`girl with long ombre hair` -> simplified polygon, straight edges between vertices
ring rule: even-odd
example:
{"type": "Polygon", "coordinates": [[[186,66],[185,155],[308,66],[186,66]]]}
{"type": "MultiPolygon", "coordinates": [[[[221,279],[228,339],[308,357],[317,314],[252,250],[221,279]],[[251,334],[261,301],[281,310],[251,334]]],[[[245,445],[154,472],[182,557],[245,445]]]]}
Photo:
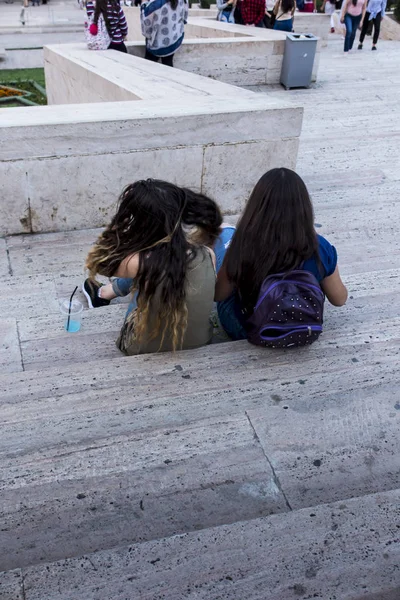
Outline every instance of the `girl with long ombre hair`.
{"type": "Polygon", "coordinates": [[[247,339],[246,326],[246,319],[252,315],[262,284],[268,276],[292,271],[300,268],[313,274],[330,302],[337,307],[343,305],[347,298],[347,291],[339,275],[336,249],[323,237],[317,234],[314,228],[314,214],[311,200],[303,180],[294,172],[286,168],[275,168],[263,175],[253,190],[238,224],[237,231],[231,233],[231,241],[218,274],[215,299],[218,303],[218,314],[222,325],[227,333],[234,339],[247,339]]]}
{"type": "Polygon", "coordinates": [[[129,185],[121,194],[118,211],[109,225],[100,236],[87,257],[86,266],[91,277],[84,282],[83,290],[88,300],[89,306],[93,308],[107,305],[113,297],[135,293],[129,308],[117,344],[121,351],[129,355],[142,353],[193,348],[207,344],[211,341],[213,329],[209,318],[212,309],[216,278],[214,253],[211,249],[218,237],[222,221],[220,210],[214,201],[201,194],[159,180],[145,180],[129,185]],[[117,278],[103,286],[94,280],[97,274],[117,278]]]}

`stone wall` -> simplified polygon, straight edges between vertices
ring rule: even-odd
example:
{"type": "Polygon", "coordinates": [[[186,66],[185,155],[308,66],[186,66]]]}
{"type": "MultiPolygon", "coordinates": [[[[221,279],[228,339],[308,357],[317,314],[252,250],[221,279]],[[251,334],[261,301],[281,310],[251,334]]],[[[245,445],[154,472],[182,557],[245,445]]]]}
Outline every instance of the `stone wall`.
{"type": "Polygon", "coordinates": [[[168,106],[162,101],[109,103],[31,108],[6,109],[0,121],[0,138],[5,141],[0,145],[0,179],[3,183],[0,210],[0,235],[28,232],[58,231],[103,226],[114,212],[117,197],[124,186],[140,178],[158,177],[197,189],[216,198],[226,213],[239,213],[256,180],[268,169],[277,166],[295,167],[303,109],[275,106],[255,93],[252,102],[245,98],[231,99],[228,108],[225,99],[210,97],[192,101],[189,107],[178,103],[168,106]]]}
{"type": "Polygon", "coordinates": [[[381,24],[381,28],[380,37],[385,40],[391,40],[400,41],[400,24],[392,18],[392,14],[387,16],[382,20],[381,24]]]}
{"type": "MultiPolygon", "coordinates": [[[[43,107],[7,109],[0,115],[0,180],[4,183],[0,213],[0,235],[78,229],[102,226],[107,223],[114,212],[117,198],[124,186],[140,178],[157,177],[196,189],[215,198],[225,213],[239,213],[256,181],[268,169],[283,165],[295,169],[303,110],[259,94],[213,79],[113,51],[91,52],[80,44],[45,47],[46,85],[51,106],[43,107]]],[[[244,77],[244,60],[247,44],[253,44],[254,54],[261,48],[265,52],[264,61],[273,56],[275,46],[283,53],[284,40],[279,32],[265,32],[261,41],[251,37],[218,37],[215,41],[236,55],[237,73],[244,77]],[[244,43],[229,47],[238,39],[244,43]]],[[[197,39],[189,43],[202,45],[195,51],[195,59],[203,53],[204,65],[210,60],[204,40],[197,39]]],[[[212,63],[215,77],[223,80],[223,68],[215,53],[212,63]]]]}

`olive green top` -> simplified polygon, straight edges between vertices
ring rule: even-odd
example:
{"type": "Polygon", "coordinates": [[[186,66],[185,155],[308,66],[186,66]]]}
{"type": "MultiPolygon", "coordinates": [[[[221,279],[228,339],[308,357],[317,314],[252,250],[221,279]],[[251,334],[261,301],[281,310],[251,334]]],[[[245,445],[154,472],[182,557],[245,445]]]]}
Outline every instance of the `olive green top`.
{"type": "MultiPolygon", "coordinates": [[[[188,320],[183,342],[182,349],[196,348],[212,342],[213,328],[210,318],[214,299],[216,275],[211,253],[207,247],[199,247],[194,258],[190,261],[186,276],[186,302],[188,313],[188,320]]],[[[171,331],[167,328],[163,343],[161,347],[162,331],[153,339],[149,341],[143,340],[139,343],[136,339],[132,328],[127,327],[125,322],[117,341],[117,345],[121,351],[128,355],[151,353],[159,351],[172,351],[172,340],[171,331]]],[[[153,303],[159,302],[156,291],[153,303]]],[[[151,328],[152,319],[149,315],[149,328],[151,328]]]]}

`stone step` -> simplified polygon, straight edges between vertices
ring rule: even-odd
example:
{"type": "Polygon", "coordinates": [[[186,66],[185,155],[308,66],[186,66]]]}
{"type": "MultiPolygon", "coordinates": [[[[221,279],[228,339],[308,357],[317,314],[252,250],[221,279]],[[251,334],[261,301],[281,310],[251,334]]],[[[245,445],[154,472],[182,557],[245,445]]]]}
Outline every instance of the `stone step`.
{"type": "MultiPolygon", "coordinates": [[[[391,197],[396,191],[399,183],[393,182],[388,188],[387,196],[376,211],[371,210],[376,201],[376,190],[372,183],[375,177],[382,179],[383,173],[379,171],[370,174],[363,172],[364,182],[371,186],[366,193],[360,181],[354,191],[354,205],[348,206],[347,188],[352,185],[349,174],[337,173],[339,180],[331,181],[328,175],[325,179],[318,176],[309,175],[308,179],[313,195],[316,199],[316,224],[317,232],[327,237],[337,247],[339,254],[339,267],[345,264],[350,266],[361,257],[368,256],[369,259],[380,258],[387,253],[388,245],[394,254],[398,253],[400,245],[395,227],[389,227],[388,216],[389,211],[392,224],[400,217],[398,205],[391,197]],[[357,221],[352,217],[356,206],[358,211],[357,221]]],[[[67,294],[75,278],[80,284],[84,278],[84,265],[86,256],[91,246],[100,232],[94,229],[75,232],[10,237],[0,241],[0,273],[6,277],[11,269],[12,276],[19,277],[32,276],[41,274],[45,278],[53,274],[59,287],[64,279],[67,294]]],[[[373,272],[382,270],[370,266],[369,270],[373,272]]],[[[236,217],[229,216],[229,222],[236,221],[236,217]]],[[[391,268],[397,264],[394,257],[391,268]]]]}
{"type": "MultiPolygon", "coordinates": [[[[126,304],[83,312],[81,331],[73,334],[67,334],[64,329],[64,324],[59,314],[46,317],[18,321],[21,354],[25,370],[42,369],[59,364],[69,364],[81,362],[89,362],[122,356],[115,344],[126,313],[126,304]]],[[[389,293],[368,297],[362,297],[340,310],[327,308],[325,319],[325,334],[319,343],[323,343],[325,347],[335,344],[373,343],[379,341],[400,339],[400,319],[397,315],[396,308],[398,293],[389,293]]],[[[215,330],[215,341],[230,341],[221,331],[215,330]]]]}
{"type": "Polygon", "coordinates": [[[397,464],[399,407],[393,395],[398,381],[398,341],[355,346],[324,348],[318,345],[292,353],[269,353],[242,342],[226,344],[223,354],[212,346],[195,351],[120,359],[0,377],[2,403],[0,407],[0,474],[4,521],[0,570],[71,556],[131,541],[140,541],[285,510],[400,487],[397,464]]]}
{"type": "Polygon", "coordinates": [[[103,229],[87,229],[75,231],[43,234],[13,236],[6,238],[6,242],[13,275],[18,276],[30,275],[39,273],[60,275],[73,274],[83,278],[85,260],[88,252],[103,229]]]}
{"type": "MultiPolygon", "coordinates": [[[[115,345],[127,306],[111,306],[104,309],[84,310],[81,331],[73,334],[66,334],[59,310],[58,298],[68,297],[75,286],[80,284],[82,279],[73,275],[43,274],[11,276],[3,278],[0,296],[3,325],[9,332],[7,346],[12,347],[13,360],[4,364],[3,370],[16,371],[21,370],[21,360],[24,370],[43,369],[51,365],[96,361],[121,356],[115,345]]],[[[343,276],[351,294],[347,305],[339,310],[327,304],[325,315],[325,332],[320,342],[327,345],[372,342],[399,338],[399,320],[396,308],[400,284],[399,269],[389,268],[382,271],[352,273],[343,276]]],[[[86,300],[79,289],[76,296],[86,305],[86,300]]],[[[215,341],[224,341],[224,336],[217,336],[215,341]]],[[[366,261],[360,256],[361,265],[366,261]]]]}
{"type": "Polygon", "coordinates": [[[326,600],[398,600],[400,591],[400,570],[399,518],[400,490],[395,490],[339,502],[217,527],[149,542],[132,544],[75,558],[0,574],[0,589],[4,586],[6,598],[30,600],[123,600],[137,598],[143,600],[244,600],[281,600],[319,598],[326,600]]]}
{"type": "MultiPolygon", "coordinates": [[[[119,387],[137,391],[139,385],[147,385],[160,377],[164,387],[168,377],[175,377],[182,387],[188,379],[196,379],[196,385],[214,380],[229,387],[235,379],[236,385],[253,383],[257,387],[261,377],[263,383],[278,385],[280,381],[293,382],[296,390],[301,390],[298,382],[311,377],[317,393],[327,380],[331,381],[330,390],[345,390],[348,381],[344,381],[342,373],[347,371],[347,378],[353,378],[356,385],[370,381],[371,368],[379,369],[382,381],[396,372],[399,348],[398,339],[371,342],[364,339],[355,340],[354,335],[349,335],[345,348],[334,343],[323,344],[323,339],[310,347],[289,351],[270,351],[250,345],[247,341],[226,343],[222,348],[213,345],[194,350],[171,353],[161,353],[67,365],[60,364],[56,367],[7,375],[0,375],[0,405],[15,404],[26,400],[32,401],[47,398],[59,398],[66,394],[82,394],[86,392],[119,387]]],[[[292,389],[291,384],[284,387],[286,392],[292,389]]]]}
{"type": "Polygon", "coordinates": [[[236,521],[288,510],[285,498],[275,482],[272,470],[244,412],[217,418],[209,418],[179,427],[166,426],[145,434],[136,433],[131,414],[120,413],[119,422],[126,422],[125,433],[115,435],[111,421],[102,439],[80,442],[64,432],[51,449],[40,445],[29,455],[12,458],[12,449],[7,458],[2,451],[1,486],[2,508],[2,531],[0,553],[0,571],[72,556],[129,542],[152,539],[218,524],[236,521]]]}

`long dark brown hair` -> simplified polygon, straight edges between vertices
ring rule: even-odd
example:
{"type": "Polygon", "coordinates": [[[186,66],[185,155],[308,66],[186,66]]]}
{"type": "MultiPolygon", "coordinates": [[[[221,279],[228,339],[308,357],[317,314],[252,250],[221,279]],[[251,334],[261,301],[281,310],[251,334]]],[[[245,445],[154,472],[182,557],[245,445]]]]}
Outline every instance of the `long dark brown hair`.
{"type": "Polygon", "coordinates": [[[102,14],[106,24],[108,31],[110,27],[108,16],[108,5],[111,5],[112,9],[120,11],[120,4],[118,0],[96,0],[94,4],[95,4],[94,19],[94,23],[98,24],[99,18],[101,13],[102,14]]]}
{"type": "Polygon", "coordinates": [[[187,313],[185,288],[187,268],[196,254],[196,245],[187,234],[186,227],[195,228],[202,233],[200,242],[212,244],[219,232],[222,221],[221,213],[216,203],[206,196],[164,181],[148,179],[137,182],[126,187],[119,199],[119,206],[116,214],[109,225],[100,236],[87,258],[86,265],[91,277],[100,274],[109,277],[114,276],[123,259],[139,253],[139,269],[133,286],[138,290],[137,304],[138,308],[131,318],[136,338],[139,342],[145,337],[148,341],[155,338],[161,331],[163,339],[168,329],[172,332],[172,344],[174,349],[181,347],[187,323],[187,313]],[[153,303],[157,291],[158,302],[153,303]]]}
{"type": "Polygon", "coordinates": [[[306,187],[302,179],[292,170],[285,168],[277,168],[269,171],[261,177],[250,196],[226,256],[225,263],[228,278],[236,285],[244,308],[252,310],[256,302],[262,282],[268,275],[286,272],[299,267],[301,263],[314,255],[318,256],[318,242],[314,226],[314,216],[312,204],[306,187]]]}

